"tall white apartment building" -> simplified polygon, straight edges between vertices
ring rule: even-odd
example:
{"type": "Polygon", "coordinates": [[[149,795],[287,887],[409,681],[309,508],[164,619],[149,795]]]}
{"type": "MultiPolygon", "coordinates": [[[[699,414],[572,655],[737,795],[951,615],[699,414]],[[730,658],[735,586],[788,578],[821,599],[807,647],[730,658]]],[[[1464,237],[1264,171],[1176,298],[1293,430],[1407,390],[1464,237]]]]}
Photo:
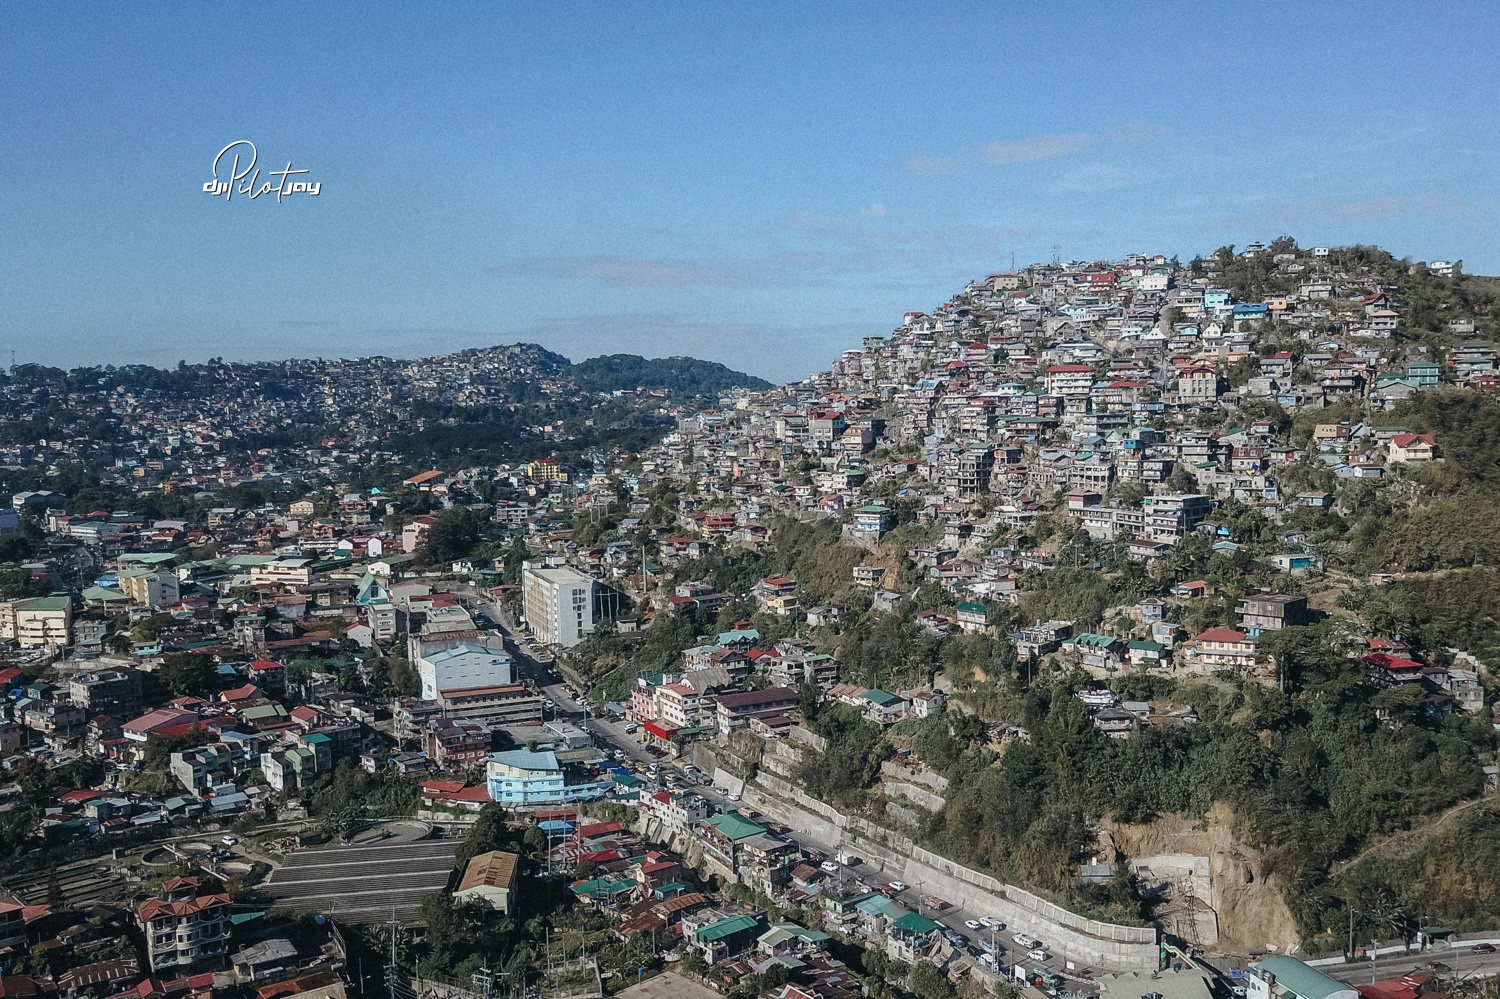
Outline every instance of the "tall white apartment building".
{"type": "Polygon", "coordinates": [[[526,621],[537,640],[542,644],[571,648],[592,631],[596,622],[594,597],[595,583],[591,578],[567,567],[550,567],[527,564],[523,570],[523,604],[526,621]]]}

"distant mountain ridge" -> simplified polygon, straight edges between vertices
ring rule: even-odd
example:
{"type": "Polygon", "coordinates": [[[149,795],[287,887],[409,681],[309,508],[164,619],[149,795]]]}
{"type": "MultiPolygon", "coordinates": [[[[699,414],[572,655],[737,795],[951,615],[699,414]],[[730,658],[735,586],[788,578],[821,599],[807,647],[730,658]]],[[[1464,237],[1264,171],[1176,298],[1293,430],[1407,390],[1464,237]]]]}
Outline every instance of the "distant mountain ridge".
{"type": "Polygon", "coordinates": [[[633,354],[603,355],[575,363],[568,357],[531,342],[467,349],[406,360],[374,355],[357,358],[304,358],[226,362],[219,358],[192,364],[181,362],[175,367],[157,367],[145,364],[107,365],[65,369],[36,364],[22,364],[0,374],[0,380],[63,391],[102,388],[151,389],[176,394],[191,394],[212,391],[228,372],[257,372],[294,378],[311,374],[345,373],[361,366],[376,372],[449,358],[503,364],[511,381],[573,383],[586,392],[603,393],[657,388],[675,396],[707,396],[737,388],[763,390],[773,387],[771,382],[712,361],[686,356],[648,358],[633,354]]]}
{"type": "Polygon", "coordinates": [[[614,354],[595,357],[570,366],[570,374],[580,387],[590,391],[630,391],[636,388],[659,389],[682,395],[710,395],[734,388],[765,390],[773,387],[771,382],[730,368],[720,363],[682,356],[649,359],[634,354],[614,354]]]}

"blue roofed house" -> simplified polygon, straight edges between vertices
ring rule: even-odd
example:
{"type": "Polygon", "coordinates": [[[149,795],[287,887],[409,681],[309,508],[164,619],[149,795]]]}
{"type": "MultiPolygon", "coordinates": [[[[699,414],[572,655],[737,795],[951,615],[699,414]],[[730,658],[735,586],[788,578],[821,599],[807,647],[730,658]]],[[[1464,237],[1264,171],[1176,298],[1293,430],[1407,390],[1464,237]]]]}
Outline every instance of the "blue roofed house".
{"type": "Polygon", "coordinates": [[[1265,319],[1269,311],[1268,304],[1263,303],[1243,303],[1235,304],[1232,309],[1233,322],[1237,324],[1241,322],[1258,322],[1265,319]]]}
{"type": "Polygon", "coordinates": [[[525,749],[492,753],[487,764],[487,785],[490,797],[495,802],[516,807],[569,803],[601,797],[614,786],[612,781],[604,781],[570,784],[564,768],[552,751],[533,751],[525,749]]]}

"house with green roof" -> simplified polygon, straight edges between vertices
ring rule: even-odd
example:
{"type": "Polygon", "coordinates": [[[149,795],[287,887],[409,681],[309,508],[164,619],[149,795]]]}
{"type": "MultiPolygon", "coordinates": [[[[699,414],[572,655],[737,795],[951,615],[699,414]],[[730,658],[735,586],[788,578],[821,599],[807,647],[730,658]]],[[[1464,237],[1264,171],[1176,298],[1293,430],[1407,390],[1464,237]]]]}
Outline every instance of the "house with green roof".
{"type": "Polygon", "coordinates": [[[864,705],[862,709],[866,717],[882,725],[891,725],[901,720],[906,714],[908,703],[904,697],[877,688],[866,691],[860,698],[864,705]]]}
{"type": "Polygon", "coordinates": [[[597,903],[611,904],[618,900],[625,900],[632,896],[638,886],[638,882],[629,878],[619,878],[599,877],[571,884],[570,888],[579,899],[586,899],[597,903]]]}
{"type": "Polygon", "coordinates": [[[855,904],[854,908],[858,915],[859,923],[864,932],[873,935],[880,935],[885,933],[887,927],[908,913],[908,910],[881,894],[872,894],[865,897],[855,904]]]}
{"type": "Polygon", "coordinates": [[[756,941],[755,949],[760,954],[770,957],[805,954],[819,950],[824,947],[831,938],[829,934],[809,929],[791,921],[772,922],[756,941]]]}
{"type": "Polygon", "coordinates": [[[921,914],[908,912],[892,923],[887,934],[887,953],[899,960],[912,964],[930,955],[937,947],[941,938],[942,927],[936,922],[921,914]]]}
{"type": "Polygon", "coordinates": [[[1116,637],[1086,632],[1074,636],[1063,643],[1063,650],[1074,654],[1082,666],[1108,671],[1117,669],[1123,664],[1122,643],[1116,637]]]}
{"type": "Polygon", "coordinates": [[[697,922],[697,914],[683,919],[683,940],[712,964],[737,956],[754,946],[764,929],[764,914],[743,913],[702,923],[697,922]]]}
{"type": "Polygon", "coordinates": [[[956,608],[956,621],[962,631],[969,633],[982,633],[988,628],[988,607],[984,603],[970,601],[959,603],[956,608]]]}
{"type": "Polygon", "coordinates": [[[1332,978],[1294,957],[1286,955],[1272,955],[1253,965],[1245,981],[1248,999],[1359,999],[1360,994],[1354,986],[1332,978]]]}
{"type": "Polygon", "coordinates": [[[1145,669],[1155,667],[1161,664],[1165,650],[1163,645],[1155,641],[1133,640],[1128,643],[1127,650],[1128,659],[1131,667],[1137,669],[1145,669]]]}
{"type": "Polygon", "coordinates": [[[764,834],[767,828],[745,817],[738,810],[732,809],[718,815],[712,816],[698,824],[700,842],[706,855],[728,869],[732,876],[736,871],[739,854],[738,844],[764,834]]]}
{"type": "Polygon", "coordinates": [[[81,597],[86,607],[93,608],[108,609],[112,607],[118,607],[122,608],[130,604],[131,598],[118,589],[99,585],[92,585],[83,589],[81,597]]]}

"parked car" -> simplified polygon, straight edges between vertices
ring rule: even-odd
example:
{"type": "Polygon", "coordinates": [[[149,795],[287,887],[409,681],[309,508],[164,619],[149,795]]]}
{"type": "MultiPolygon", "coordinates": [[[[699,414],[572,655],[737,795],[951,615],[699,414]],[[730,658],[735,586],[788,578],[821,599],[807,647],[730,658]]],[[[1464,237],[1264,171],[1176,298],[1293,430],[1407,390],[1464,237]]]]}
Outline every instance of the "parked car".
{"type": "Polygon", "coordinates": [[[1017,933],[1012,938],[1017,945],[1024,948],[1034,948],[1040,946],[1040,941],[1023,933],[1017,933]]]}
{"type": "Polygon", "coordinates": [[[230,835],[225,835],[221,837],[221,842],[226,846],[232,847],[238,843],[237,837],[230,835]]]}
{"type": "Polygon", "coordinates": [[[1048,960],[1050,956],[1047,951],[1041,948],[1035,948],[1027,952],[1027,957],[1031,960],[1038,962],[1044,962],[1048,960]]]}
{"type": "Polygon", "coordinates": [[[997,931],[1005,929],[1005,924],[994,917],[988,916],[982,916],[979,921],[986,927],[997,931]]]}
{"type": "Polygon", "coordinates": [[[952,947],[956,949],[961,950],[968,946],[968,939],[964,935],[951,930],[945,930],[944,935],[952,947]]]}
{"type": "Polygon", "coordinates": [[[1482,942],[1471,947],[1471,953],[1482,954],[1491,954],[1496,952],[1496,946],[1487,942],[1482,942]]]}
{"type": "Polygon", "coordinates": [[[824,860],[819,865],[821,870],[831,875],[835,875],[839,873],[840,869],[839,865],[835,861],[824,860]]]}
{"type": "Polygon", "coordinates": [[[972,931],[976,931],[980,929],[982,925],[978,919],[970,919],[963,922],[966,928],[972,931]]]}
{"type": "Polygon", "coordinates": [[[888,886],[895,892],[899,893],[909,890],[909,886],[903,882],[899,881],[891,881],[888,886]]]}

